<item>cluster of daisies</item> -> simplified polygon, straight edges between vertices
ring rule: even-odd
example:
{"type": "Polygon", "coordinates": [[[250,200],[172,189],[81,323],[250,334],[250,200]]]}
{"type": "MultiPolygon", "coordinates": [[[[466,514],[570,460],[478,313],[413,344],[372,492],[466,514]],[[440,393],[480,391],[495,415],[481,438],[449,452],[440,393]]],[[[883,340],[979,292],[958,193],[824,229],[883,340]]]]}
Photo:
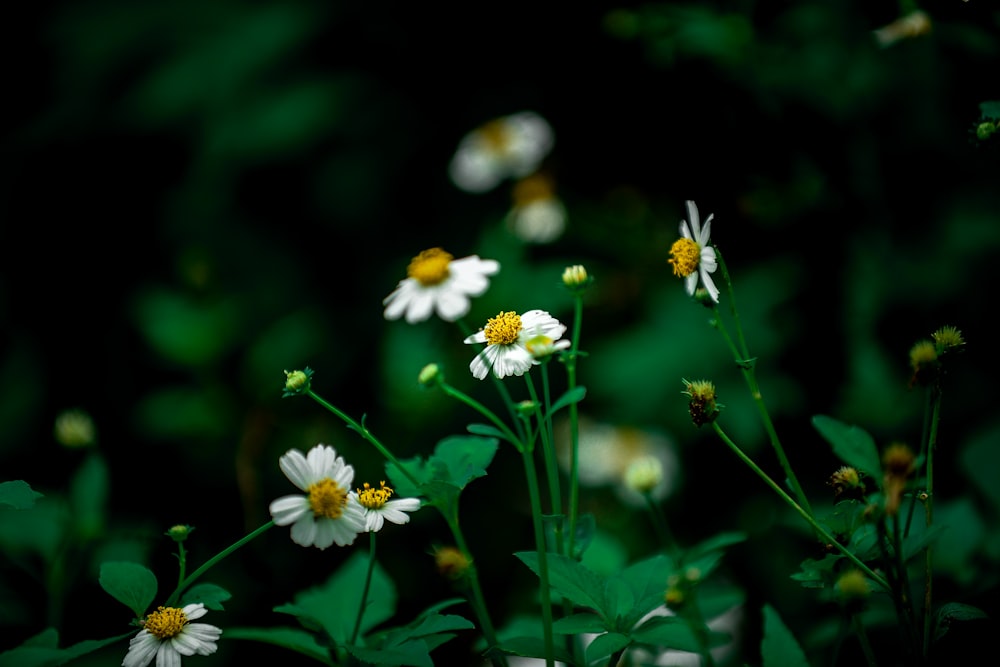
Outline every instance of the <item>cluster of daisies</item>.
{"type": "MultiPolygon", "coordinates": [[[[352,488],[355,470],[330,445],[318,444],[305,454],[294,448],[279,458],[279,468],[302,493],[283,496],[271,502],[269,509],[275,525],[290,526],[291,539],[300,546],[325,549],[333,545],[351,545],[360,533],[380,531],[386,522],[404,525],[421,505],[420,498],[392,498],[394,490],[383,482],[377,487],[364,483],[362,488],[352,488]]],[[[469,313],[472,299],[488,290],[490,278],[499,271],[499,262],[474,256],[457,259],[438,247],[419,253],[408,265],[407,275],[383,301],[385,318],[417,323],[434,315],[453,323],[469,313]]],[[[464,339],[465,344],[485,345],[468,365],[473,376],[482,380],[491,372],[498,378],[523,375],[543,359],[571,345],[563,336],[567,328],[546,311],[536,309],[523,312],[501,311],[480,330],[464,339]]],[[[160,607],[143,619],[142,629],[131,641],[122,667],[147,667],[155,659],[157,667],[179,667],[183,656],[215,654],[222,629],[196,621],[208,612],[200,602],[179,607],[160,607]]],[[[720,294],[711,276],[719,265],[715,250],[710,244],[711,215],[702,226],[696,206],[690,200],[687,204],[689,220],[680,222],[680,237],[671,248],[669,261],[675,275],[683,278],[689,296],[701,289],[716,303],[720,294]]],[[[453,176],[471,189],[489,187],[492,179],[472,155],[464,156],[465,165],[453,166],[453,176]],[[482,169],[477,181],[469,176],[478,168],[482,169]]],[[[583,266],[567,267],[562,280],[570,288],[582,287],[589,279],[583,266]]],[[[643,480],[661,479],[658,460],[654,469],[638,470],[643,480]]],[[[542,132],[531,118],[519,118],[522,132],[542,132]]],[[[512,156],[507,168],[516,172],[528,168],[512,156]]]]}

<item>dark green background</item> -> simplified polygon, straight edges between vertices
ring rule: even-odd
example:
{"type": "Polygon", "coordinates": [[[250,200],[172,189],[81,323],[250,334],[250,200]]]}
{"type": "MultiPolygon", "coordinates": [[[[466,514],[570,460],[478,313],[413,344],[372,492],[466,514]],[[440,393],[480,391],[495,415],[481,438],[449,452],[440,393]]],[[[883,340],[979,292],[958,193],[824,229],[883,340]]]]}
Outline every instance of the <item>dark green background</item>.
{"type": "MultiPolygon", "coordinates": [[[[127,630],[128,612],[100,590],[95,577],[101,559],[126,554],[149,563],[167,590],[176,567],[162,530],[177,522],[197,526],[189,549],[196,565],[268,519],[267,504],[292,489],[276,467],[283,451],[329,442],[355,465],[360,481],[380,478],[381,459],[331,415],[306,399],[280,399],[285,370],[311,366],[317,393],[369,426],[400,458],[425,453],[478,417],[415,384],[421,366],[437,360],[455,385],[493,405],[493,389],[467,373],[470,351],[457,328],[435,320],[414,326],[382,319],[382,304],[415,253],[433,246],[500,260],[503,267],[468,319],[476,327],[498,311],[545,308],[568,323],[570,302],[558,283],[563,267],[582,262],[597,280],[586,301],[580,381],[590,392],[580,410],[598,419],[668,433],[684,463],[681,485],[664,506],[678,538],[689,544],[721,530],[747,530],[751,539],[728,559],[729,575],[745,584],[752,605],[774,604],[803,641],[825,608],[788,578],[812,547],[775,499],[712,435],[689,424],[680,378],[711,378],[720,389],[724,426],[772,475],[780,475],[739,374],[665,262],[687,199],[714,216],[713,237],[727,262],[765,396],[793,464],[817,505],[831,501],[825,481],[839,463],[808,421],[824,413],[868,429],[879,443],[920,441],[922,396],[907,388],[909,346],[944,324],[959,327],[969,346],[947,379],[938,460],[940,507],[953,503],[960,524],[939,592],[996,613],[997,517],[994,394],[998,365],[993,343],[995,262],[1000,244],[997,140],[976,140],[981,102],[997,99],[1000,13],[986,0],[922,2],[933,22],[932,33],[881,50],[870,33],[899,15],[895,2],[512,3],[447,7],[405,2],[83,2],[25,5],[22,20],[6,22],[0,230],[0,480],[23,479],[53,499],[66,495],[85,454],[57,446],[51,428],[59,411],[78,406],[94,416],[109,476],[106,516],[76,558],[56,622],[66,644],[127,630]],[[528,108],[552,123],[557,143],[547,162],[570,214],[566,234],[550,246],[524,246],[503,228],[510,184],[478,196],[459,191],[447,180],[447,163],[462,135],[487,119],[528,108]]],[[[463,516],[497,617],[531,609],[532,575],[508,554],[532,547],[523,477],[515,452],[502,448],[488,476],[469,487],[463,516]]],[[[221,566],[209,578],[235,593],[226,610],[205,619],[223,626],[285,622],[269,609],[328,576],[347,553],[301,549],[275,528],[221,566]]],[[[390,526],[379,535],[383,563],[400,586],[402,619],[451,593],[426,552],[449,537],[438,515],[424,510],[405,528],[390,526]]],[[[3,650],[46,627],[53,611],[36,557],[3,558],[3,650]]],[[[584,493],[585,505],[636,559],[651,549],[646,519],[602,489],[584,493]]],[[[269,649],[224,641],[219,654],[198,664],[231,664],[269,649]]],[[[744,660],[756,661],[752,617],[744,660]]],[[[447,648],[462,657],[470,639],[463,636],[447,648]]],[[[517,399],[524,383],[507,380],[517,399]]]]}

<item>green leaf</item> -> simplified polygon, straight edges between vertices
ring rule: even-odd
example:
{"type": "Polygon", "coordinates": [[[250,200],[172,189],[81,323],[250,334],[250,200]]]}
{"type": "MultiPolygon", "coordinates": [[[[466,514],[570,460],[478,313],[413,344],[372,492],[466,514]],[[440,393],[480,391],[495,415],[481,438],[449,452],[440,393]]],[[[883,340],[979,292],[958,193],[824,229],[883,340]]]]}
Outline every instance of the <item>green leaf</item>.
{"type": "Polygon", "coordinates": [[[56,667],[67,663],[77,658],[123,640],[133,635],[131,631],[122,635],[100,640],[85,640],[64,649],[58,649],[58,631],[53,628],[49,628],[28,639],[19,646],[0,654],[0,667],[56,667]]]}
{"type": "Polygon", "coordinates": [[[980,620],[989,618],[988,614],[979,608],[960,603],[945,603],[937,612],[935,617],[934,640],[935,642],[942,638],[951,628],[953,623],[980,620]]]}
{"type": "Polygon", "coordinates": [[[5,505],[17,509],[31,509],[35,504],[36,499],[43,497],[43,494],[33,490],[30,485],[21,480],[14,480],[0,483],[0,507],[5,505]]]}
{"type": "MultiPolygon", "coordinates": [[[[664,555],[659,554],[632,564],[622,571],[618,577],[629,588],[633,602],[630,609],[618,609],[615,614],[624,617],[625,629],[629,629],[644,616],[657,607],[663,604],[664,594],[667,587],[667,580],[672,570],[673,566],[671,559],[664,555]]],[[[609,614],[609,618],[615,617],[609,614]]]]}
{"type": "Polygon", "coordinates": [[[207,609],[221,612],[224,608],[221,603],[231,598],[231,594],[226,590],[214,584],[208,583],[200,583],[194,585],[184,593],[181,599],[181,606],[193,603],[203,603],[207,609]]]}
{"type": "Polygon", "coordinates": [[[550,408],[549,415],[550,416],[560,409],[572,404],[577,403],[585,397],[587,389],[583,386],[577,386],[567,391],[554,402],[550,408]]]}
{"type": "MultiPolygon", "coordinates": [[[[510,654],[523,657],[545,658],[546,652],[543,638],[532,636],[517,636],[504,639],[499,642],[499,648],[503,651],[510,654]]],[[[568,665],[573,663],[573,657],[563,646],[555,645],[553,649],[554,659],[568,665]]]]}
{"type": "Polygon", "coordinates": [[[470,433],[481,436],[495,438],[505,441],[509,441],[509,439],[505,433],[498,428],[491,425],[475,423],[467,425],[467,429],[470,433]]]}
{"type": "Polygon", "coordinates": [[[335,665],[329,654],[329,649],[321,645],[314,634],[298,628],[267,627],[267,628],[238,627],[225,629],[225,636],[227,640],[236,639],[255,641],[279,646],[301,654],[327,665],[335,665]]]}
{"type": "Polygon", "coordinates": [[[1000,120],[1000,101],[996,100],[992,100],[990,101],[984,101],[979,104],[980,110],[983,117],[990,120],[1000,120]]]}
{"type": "MultiPolygon", "coordinates": [[[[309,629],[323,629],[337,644],[345,644],[350,639],[361,602],[368,561],[367,552],[355,551],[335,573],[321,586],[311,588],[297,594],[292,603],[278,606],[274,611],[294,615],[309,629]]],[[[363,633],[392,617],[395,612],[397,595],[394,583],[376,561],[367,598],[367,603],[360,628],[363,633]]]]}
{"type": "MultiPolygon", "coordinates": [[[[634,641],[647,645],[691,652],[701,652],[701,646],[698,638],[694,633],[688,623],[676,616],[654,616],[635,629],[630,634],[634,641]]],[[[708,639],[710,647],[722,645],[732,640],[728,634],[708,630],[708,639]]]]}
{"type": "Polygon", "coordinates": [[[592,613],[578,613],[555,620],[553,624],[553,630],[559,634],[592,634],[607,632],[609,629],[604,621],[599,615],[592,613]]]}
{"type": "Polygon", "coordinates": [[[770,605],[765,605],[763,610],[764,622],[764,634],[761,644],[762,667],[809,667],[809,664],[800,645],[784,623],[775,609],[770,605]]]}
{"type": "Polygon", "coordinates": [[[747,534],[740,532],[724,532],[715,535],[697,544],[686,551],[684,561],[689,564],[690,559],[700,558],[703,555],[723,550],[735,544],[743,542],[747,539],[747,534]]]}
{"type": "MultiPolygon", "coordinates": [[[[584,566],[561,554],[547,553],[548,574],[551,587],[562,596],[581,606],[591,608],[605,618],[614,618],[613,614],[609,614],[608,604],[605,598],[605,589],[604,580],[584,566]]],[[[538,552],[518,552],[514,554],[532,570],[538,575],[538,552]]]]}
{"type": "Polygon", "coordinates": [[[608,632],[598,636],[587,646],[585,651],[586,659],[589,663],[606,657],[629,646],[633,642],[629,636],[613,632],[608,632]]]}
{"type": "Polygon", "coordinates": [[[401,644],[386,648],[370,648],[351,645],[347,647],[350,653],[363,662],[368,664],[389,667],[405,666],[410,667],[433,667],[433,662],[430,656],[430,649],[425,641],[417,639],[407,641],[401,644]]]}
{"type": "Polygon", "coordinates": [[[872,437],[860,427],[848,425],[828,416],[817,415],[812,418],[813,425],[832,447],[833,451],[842,461],[877,480],[881,479],[881,461],[878,449],[872,437]]]}
{"type": "Polygon", "coordinates": [[[99,582],[103,589],[118,601],[123,603],[133,611],[137,618],[142,617],[155,597],[158,585],[155,575],[147,568],[139,564],[130,562],[105,562],[100,566],[99,582]]]}

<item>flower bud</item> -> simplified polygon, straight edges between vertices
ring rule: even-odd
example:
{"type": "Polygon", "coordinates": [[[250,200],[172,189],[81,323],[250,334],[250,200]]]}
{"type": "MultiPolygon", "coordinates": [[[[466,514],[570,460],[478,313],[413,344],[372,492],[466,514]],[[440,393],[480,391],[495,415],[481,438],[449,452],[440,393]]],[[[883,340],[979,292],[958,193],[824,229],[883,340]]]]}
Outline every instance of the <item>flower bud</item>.
{"type": "Polygon", "coordinates": [[[468,570],[471,564],[469,560],[461,550],[451,546],[437,547],[433,553],[437,569],[440,574],[446,578],[454,581],[463,577],[468,570]]]}
{"type": "Polygon", "coordinates": [[[81,448],[91,446],[96,443],[96,429],[92,418],[88,413],[80,409],[72,409],[60,413],[55,420],[54,429],[55,440],[67,448],[81,448]]]}
{"type": "Polygon", "coordinates": [[[184,542],[194,529],[192,526],[178,524],[169,528],[165,533],[165,534],[173,540],[178,543],[184,542]]]}
{"type": "Polygon", "coordinates": [[[687,389],[681,393],[690,396],[689,410],[692,421],[698,427],[715,420],[724,405],[716,403],[716,394],[714,385],[711,381],[701,380],[692,382],[682,379],[687,389]]]}
{"type": "Polygon", "coordinates": [[[310,390],[311,378],[314,372],[307,367],[303,370],[298,370],[290,372],[286,370],[284,372],[286,376],[286,380],[283,397],[287,397],[305,393],[310,390]]]}
{"type": "Polygon", "coordinates": [[[437,364],[431,363],[422,368],[418,376],[418,381],[421,386],[435,386],[443,380],[443,374],[437,364]]]}
{"type": "Polygon", "coordinates": [[[582,290],[589,286],[593,279],[589,277],[585,268],[581,265],[574,265],[566,268],[562,275],[562,280],[565,286],[574,291],[582,290]]]}

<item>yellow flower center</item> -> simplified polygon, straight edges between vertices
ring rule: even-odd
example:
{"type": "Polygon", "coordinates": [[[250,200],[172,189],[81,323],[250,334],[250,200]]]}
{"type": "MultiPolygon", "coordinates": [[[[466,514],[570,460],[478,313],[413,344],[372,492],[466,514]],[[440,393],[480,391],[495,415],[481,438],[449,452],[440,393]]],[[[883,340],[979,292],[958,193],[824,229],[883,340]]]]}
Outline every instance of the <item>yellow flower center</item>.
{"type": "Polygon", "coordinates": [[[523,207],[535,202],[547,200],[553,198],[553,185],[551,180],[546,176],[542,174],[534,174],[518,181],[514,186],[512,196],[515,207],[523,207]]]}
{"type": "Polygon", "coordinates": [[[171,638],[179,634],[188,622],[188,619],[181,608],[159,606],[156,611],[148,615],[143,623],[144,628],[157,639],[162,640],[171,638]]]}
{"type": "Polygon", "coordinates": [[[424,251],[412,259],[407,270],[408,277],[415,279],[424,286],[431,286],[439,284],[449,277],[449,265],[454,257],[440,248],[432,248],[424,251]]]}
{"type": "Polygon", "coordinates": [[[508,311],[506,312],[501,312],[495,317],[489,319],[484,329],[487,345],[495,345],[500,344],[504,345],[513,343],[518,339],[518,335],[522,328],[521,318],[515,311],[508,311]]]}
{"type": "Polygon", "coordinates": [[[364,489],[358,489],[357,491],[360,504],[369,509],[378,509],[384,506],[394,492],[393,488],[385,486],[385,481],[381,481],[378,489],[371,487],[368,483],[364,483],[364,489]]]}
{"type": "Polygon", "coordinates": [[[324,479],[311,485],[306,489],[310,505],[316,518],[322,517],[332,519],[339,519],[347,502],[347,491],[334,481],[328,478],[324,479]]]}
{"type": "Polygon", "coordinates": [[[694,241],[687,238],[680,238],[672,246],[670,252],[671,258],[667,261],[672,265],[674,276],[685,277],[693,273],[699,265],[701,247],[694,241]]]}
{"type": "Polygon", "coordinates": [[[489,150],[498,154],[503,154],[507,152],[510,141],[510,133],[504,119],[497,119],[486,123],[479,128],[478,131],[488,147],[489,150]]]}

